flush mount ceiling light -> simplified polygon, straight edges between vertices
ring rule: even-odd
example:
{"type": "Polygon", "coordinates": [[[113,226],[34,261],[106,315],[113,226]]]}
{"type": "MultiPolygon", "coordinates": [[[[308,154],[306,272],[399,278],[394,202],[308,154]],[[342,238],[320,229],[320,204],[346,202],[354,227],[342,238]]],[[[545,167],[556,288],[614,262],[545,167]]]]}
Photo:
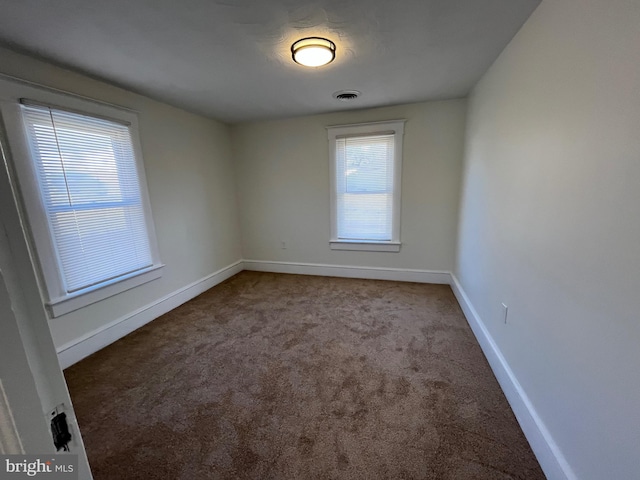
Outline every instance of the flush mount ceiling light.
{"type": "Polygon", "coordinates": [[[294,43],[291,48],[292,56],[294,61],[299,64],[310,67],[317,67],[325,65],[333,61],[335,57],[336,45],[331,41],[327,39],[318,37],[308,37],[299,40],[294,43]]]}

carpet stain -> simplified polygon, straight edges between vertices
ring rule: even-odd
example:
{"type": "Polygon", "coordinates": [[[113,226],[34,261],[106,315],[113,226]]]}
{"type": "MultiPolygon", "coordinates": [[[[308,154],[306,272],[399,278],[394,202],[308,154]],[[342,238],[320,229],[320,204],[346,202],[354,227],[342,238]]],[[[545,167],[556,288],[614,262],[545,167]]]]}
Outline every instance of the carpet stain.
{"type": "Polygon", "coordinates": [[[66,370],[66,377],[95,479],[534,479],[545,479],[449,287],[438,285],[249,272],[244,271],[66,370]]]}

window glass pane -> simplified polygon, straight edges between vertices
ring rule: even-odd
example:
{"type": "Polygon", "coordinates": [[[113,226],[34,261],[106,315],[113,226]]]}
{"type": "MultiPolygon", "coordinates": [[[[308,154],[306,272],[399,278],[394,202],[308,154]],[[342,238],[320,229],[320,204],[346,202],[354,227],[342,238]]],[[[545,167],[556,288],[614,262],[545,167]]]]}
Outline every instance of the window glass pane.
{"type": "Polygon", "coordinates": [[[393,146],[393,142],[386,138],[367,137],[366,139],[346,139],[346,192],[351,193],[384,193],[390,189],[389,180],[393,178],[392,152],[388,149],[393,146]]]}
{"type": "Polygon", "coordinates": [[[394,149],[394,135],[376,135],[368,136],[340,138],[336,140],[337,229],[338,239],[391,241],[392,237],[393,219],[394,149]]]}
{"type": "Polygon", "coordinates": [[[43,202],[53,237],[67,292],[71,292],[151,266],[152,262],[151,253],[135,160],[128,127],[111,121],[44,107],[22,105],[23,115],[28,139],[35,164],[43,202]]]}

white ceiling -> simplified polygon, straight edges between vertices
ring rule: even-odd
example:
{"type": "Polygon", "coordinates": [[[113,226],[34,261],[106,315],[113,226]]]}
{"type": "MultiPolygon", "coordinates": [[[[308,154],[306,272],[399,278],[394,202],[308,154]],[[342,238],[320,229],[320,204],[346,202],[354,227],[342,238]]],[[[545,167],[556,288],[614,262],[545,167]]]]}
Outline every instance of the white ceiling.
{"type": "Polygon", "coordinates": [[[465,96],[537,6],[541,0],[108,0],[0,0],[0,43],[186,109],[228,122],[274,118],[465,96]],[[337,44],[336,60],[328,66],[310,70],[291,61],[290,46],[296,39],[312,35],[328,37],[337,44]],[[343,102],[332,98],[333,91],[352,88],[363,92],[358,100],[343,102]]]}

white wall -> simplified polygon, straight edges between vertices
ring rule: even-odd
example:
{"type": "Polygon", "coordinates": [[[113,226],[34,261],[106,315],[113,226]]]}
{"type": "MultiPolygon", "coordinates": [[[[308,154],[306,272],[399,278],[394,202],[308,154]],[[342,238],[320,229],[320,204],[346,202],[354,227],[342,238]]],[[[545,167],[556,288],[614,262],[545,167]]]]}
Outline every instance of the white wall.
{"type": "Polygon", "coordinates": [[[640,446],[640,174],[640,3],[636,0],[545,0],[472,92],[469,108],[459,239],[457,277],[576,476],[581,479],[638,479],[640,446]],[[508,324],[502,323],[500,302],[509,304],[508,324]]]}
{"type": "Polygon", "coordinates": [[[4,49],[0,49],[0,72],[99,100],[113,103],[136,110],[139,116],[141,140],[150,197],[162,262],[166,264],[162,278],[50,321],[50,325],[55,345],[60,347],[96,330],[105,325],[157,300],[242,258],[240,241],[233,167],[228,127],[218,122],[188,113],[184,111],[4,49]]]}
{"type": "Polygon", "coordinates": [[[383,108],[235,125],[231,128],[237,173],[244,259],[325,264],[432,270],[451,270],[454,264],[459,184],[460,180],[466,103],[465,99],[404,105],[383,108]],[[406,118],[403,162],[401,235],[402,247],[400,253],[380,252],[351,252],[330,250],[329,169],[329,156],[326,126],[333,125],[398,119],[406,118]],[[287,241],[287,249],[281,249],[281,240],[287,241]]]}

